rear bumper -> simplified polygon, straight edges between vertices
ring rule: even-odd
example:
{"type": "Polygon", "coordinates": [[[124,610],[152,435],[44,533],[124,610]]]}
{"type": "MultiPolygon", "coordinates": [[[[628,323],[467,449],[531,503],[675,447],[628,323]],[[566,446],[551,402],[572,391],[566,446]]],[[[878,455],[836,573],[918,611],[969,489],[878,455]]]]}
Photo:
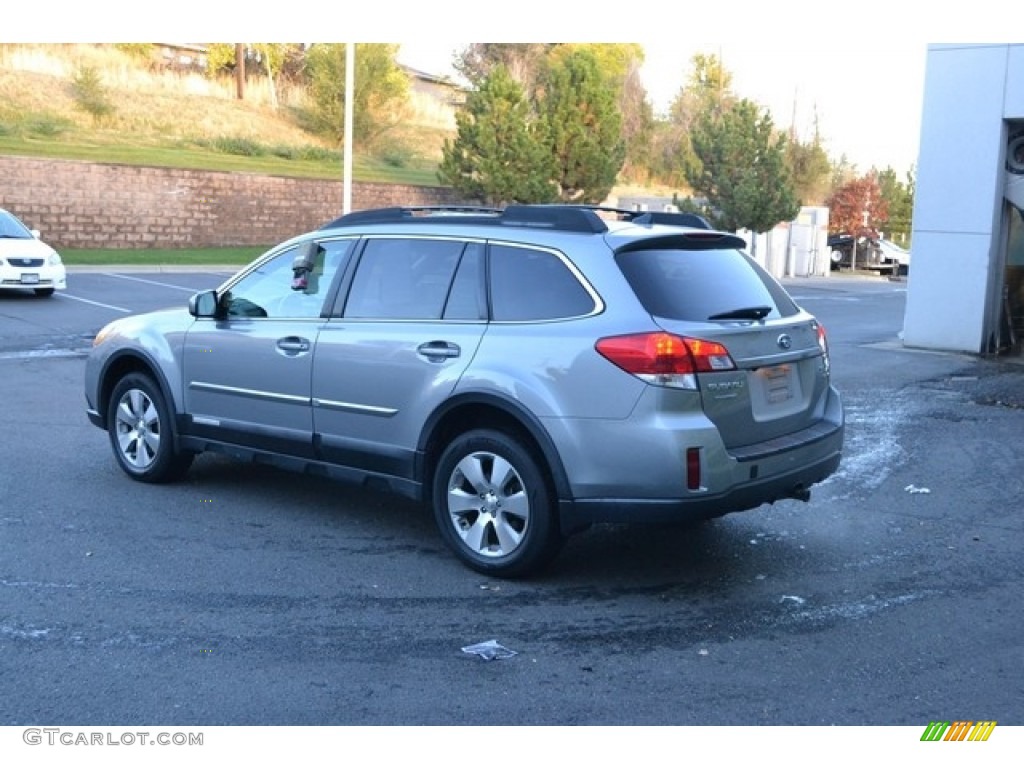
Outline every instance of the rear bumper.
{"type": "Polygon", "coordinates": [[[630,462],[630,454],[641,453],[641,445],[630,444],[631,451],[620,451],[620,462],[629,468],[629,476],[642,478],[643,483],[631,485],[631,491],[623,494],[606,493],[623,485],[588,486],[597,493],[577,493],[575,497],[559,502],[563,528],[567,533],[596,522],[636,523],[649,522],[681,522],[712,518],[785,499],[807,500],[811,487],[832,475],[839,467],[844,443],[845,419],[840,395],[831,387],[822,419],[804,430],[743,448],[726,449],[709,433],[689,444],[703,444],[707,453],[705,486],[693,492],[686,488],[683,476],[683,451],[663,443],[655,444],[655,450],[641,455],[639,464],[630,462]]]}
{"type": "Polygon", "coordinates": [[[560,511],[564,531],[569,532],[593,523],[604,522],[627,523],[665,523],[703,520],[754,508],[783,499],[799,498],[814,485],[826,479],[838,469],[841,459],[841,437],[840,447],[830,450],[815,463],[794,471],[759,480],[751,481],[721,494],[696,498],[656,499],[579,499],[562,503],[560,511]]]}

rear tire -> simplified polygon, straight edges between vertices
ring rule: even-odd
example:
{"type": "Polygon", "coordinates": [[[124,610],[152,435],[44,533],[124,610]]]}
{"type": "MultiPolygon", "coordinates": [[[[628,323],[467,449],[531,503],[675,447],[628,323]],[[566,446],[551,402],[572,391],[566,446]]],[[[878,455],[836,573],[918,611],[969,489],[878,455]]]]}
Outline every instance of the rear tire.
{"type": "Polygon", "coordinates": [[[559,552],[563,541],[545,473],[532,454],[521,442],[507,434],[493,430],[474,430],[456,437],[440,456],[433,478],[432,506],[441,537],[458,558],[471,568],[486,575],[511,578],[535,574],[559,552]]]}
{"type": "Polygon", "coordinates": [[[130,373],[119,381],[112,392],[107,409],[107,426],[112,449],[121,469],[133,479],[150,483],[170,482],[183,476],[193,461],[194,453],[176,451],[173,416],[159,387],[149,376],[139,373],[130,373]]]}

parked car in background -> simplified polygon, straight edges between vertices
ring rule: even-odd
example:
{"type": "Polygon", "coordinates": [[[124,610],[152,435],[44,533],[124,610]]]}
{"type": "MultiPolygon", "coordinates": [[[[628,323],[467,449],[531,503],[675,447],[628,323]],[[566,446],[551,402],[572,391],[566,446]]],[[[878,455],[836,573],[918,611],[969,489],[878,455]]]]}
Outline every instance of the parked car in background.
{"type": "Polygon", "coordinates": [[[892,274],[907,274],[909,270],[910,252],[887,239],[874,239],[866,237],[856,237],[843,233],[828,235],[827,244],[829,251],[832,270],[853,269],[892,274]],[[856,242],[856,254],[853,253],[856,242]]]}
{"type": "Polygon", "coordinates": [[[444,543],[469,567],[493,576],[527,576],[553,558],[567,536],[595,522],[699,521],[785,499],[809,500],[810,488],[839,467],[844,431],[842,398],[832,385],[825,329],[744,251],[744,240],[682,218],[586,207],[517,205],[503,209],[388,209],[357,211],[277,246],[216,289],[194,295],[186,307],[119,319],[99,331],[84,370],[88,418],[106,432],[117,464],[134,481],[165,482],[182,476],[197,453],[212,451],[351,481],[377,493],[401,493],[430,506],[444,543]]]}
{"type": "Polygon", "coordinates": [[[887,239],[880,239],[876,241],[876,247],[881,254],[881,259],[883,263],[889,265],[893,274],[908,274],[910,265],[910,251],[887,239]]]}
{"type": "Polygon", "coordinates": [[[12,213],[0,208],[0,289],[33,290],[38,296],[50,296],[57,290],[66,289],[66,271],[58,252],[40,240],[40,233],[28,227],[12,213]]]}

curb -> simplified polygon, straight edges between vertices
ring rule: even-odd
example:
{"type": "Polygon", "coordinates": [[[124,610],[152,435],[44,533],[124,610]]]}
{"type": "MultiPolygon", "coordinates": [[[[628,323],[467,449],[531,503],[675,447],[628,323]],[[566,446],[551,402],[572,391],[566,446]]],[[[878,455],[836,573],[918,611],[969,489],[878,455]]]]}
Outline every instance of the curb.
{"type": "Polygon", "coordinates": [[[71,265],[65,264],[66,273],[99,273],[112,272],[129,273],[133,272],[146,273],[225,272],[233,274],[247,265],[191,265],[169,264],[139,265],[71,265]]]}

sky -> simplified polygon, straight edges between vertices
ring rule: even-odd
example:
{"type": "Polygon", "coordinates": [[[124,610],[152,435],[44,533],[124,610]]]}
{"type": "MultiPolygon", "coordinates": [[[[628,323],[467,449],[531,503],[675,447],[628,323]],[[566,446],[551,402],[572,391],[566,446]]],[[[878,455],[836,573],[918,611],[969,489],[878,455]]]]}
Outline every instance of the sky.
{"type": "Polygon", "coordinates": [[[816,120],[825,149],[834,160],[844,157],[862,172],[890,167],[902,175],[916,165],[928,43],[1007,43],[1024,37],[1019,14],[1006,0],[972,0],[957,7],[893,0],[850,0],[844,4],[820,0],[707,0],[650,0],[642,4],[602,4],[577,0],[519,0],[504,4],[465,0],[371,2],[347,0],[325,5],[319,0],[290,0],[286,4],[250,0],[239,14],[236,5],[197,0],[182,0],[141,16],[136,0],[37,0],[6,9],[0,42],[111,42],[233,40],[400,43],[400,62],[434,74],[453,74],[451,56],[470,42],[637,42],[645,48],[644,83],[656,112],[663,112],[690,74],[693,54],[717,54],[733,77],[733,91],[768,110],[776,126],[788,130],[792,124],[801,140],[812,139],[816,120]]]}

